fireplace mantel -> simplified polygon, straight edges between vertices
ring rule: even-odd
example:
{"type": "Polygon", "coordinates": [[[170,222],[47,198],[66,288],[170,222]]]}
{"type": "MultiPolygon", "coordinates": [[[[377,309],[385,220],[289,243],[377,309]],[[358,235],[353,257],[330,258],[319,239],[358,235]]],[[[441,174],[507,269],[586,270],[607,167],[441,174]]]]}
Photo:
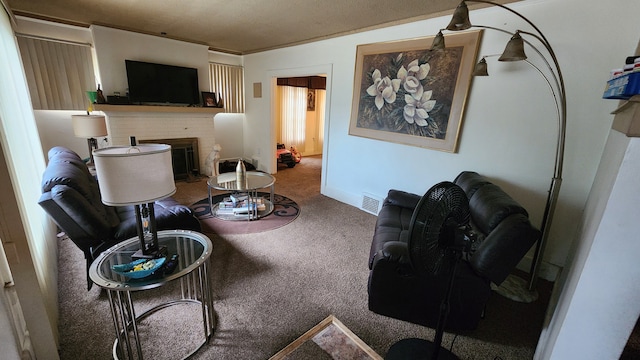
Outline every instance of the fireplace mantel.
{"type": "Polygon", "coordinates": [[[115,112],[127,112],[150,113],[193,113],[210,114],[214,115],[218,113],[224,112],[224,108],[206,107],[194,107],[172,106],[163,106],[141,105],[120,105],[98,104],[94,104],[94,109],[98,111],[102,111],[106,113],[115,112]]]}

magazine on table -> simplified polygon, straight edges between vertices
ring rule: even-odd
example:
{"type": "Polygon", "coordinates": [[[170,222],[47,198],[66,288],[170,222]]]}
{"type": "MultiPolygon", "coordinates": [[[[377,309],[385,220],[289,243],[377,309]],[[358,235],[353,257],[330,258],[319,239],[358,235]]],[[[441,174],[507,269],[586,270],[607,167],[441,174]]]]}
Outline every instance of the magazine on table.
{"type": "Polygon", "coordinates": [[[224,198],[223,201],[218,204],[218,214],[222,214],[235,215],[246,214],[250,212],[256,211],[262,211],[266,210],[266,206],[263,198],[259,197],[253,198],[249,205],[249,200],[246,195],[238,196],[233,195],[224,198]]]}

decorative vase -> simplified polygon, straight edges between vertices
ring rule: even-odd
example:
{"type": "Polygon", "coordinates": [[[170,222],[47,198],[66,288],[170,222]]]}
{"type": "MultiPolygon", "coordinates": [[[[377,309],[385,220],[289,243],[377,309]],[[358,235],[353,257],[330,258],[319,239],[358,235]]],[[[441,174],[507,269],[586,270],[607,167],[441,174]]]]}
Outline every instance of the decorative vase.
{"type": "Polygon", "coordinates": [[[241,190],[246,189],[246,169],[244,163],[242,159],[239,159],[238,163],[236,167],[236,174],[237,186],[238,190],[241,190]]]}

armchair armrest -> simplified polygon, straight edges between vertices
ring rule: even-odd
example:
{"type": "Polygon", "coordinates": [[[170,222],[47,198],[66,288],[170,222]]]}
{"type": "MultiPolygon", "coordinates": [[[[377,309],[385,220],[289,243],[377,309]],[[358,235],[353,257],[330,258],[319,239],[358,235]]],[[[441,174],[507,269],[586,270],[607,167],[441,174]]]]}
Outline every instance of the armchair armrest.
{"type": "Polygon", "coordinates": [[[50,192],[42,193],[39,203],[44,210],[49,214],[54,221],[74,242],[81,249],[86,252],[93,246],[97,245],[104,240],[109,239],[111,226],[105,214],[98,211],[95,208],[84,196],[74,189],[65,185],[55,185],[50,192]]]}
{"type": "MultiPolygon", "coordinates": [[[[173,198],[170,197],[165,199],[154,202],[154,212],[157,231],[179,229],[184,230],[201,231],[201,224],[189,208],[176,202],[173,198]]],[[[125,206],[121,207],[117,207],[117,212],[120,222],[114,229],[113,237],[120,241],[137,236],[135,211],[133,206],[125,206]]]]}
{"type": "Polygon", "coordinates": [[[383,267],[381,266],[387,267],[391,266],[395,268],[396,274],[400,275],[412,273],[407,244],[401,241],[390,241],[383,244],[382,249],[379,250],[373,257],[370,264],[370,269],[374,270],[378,266],[383,267]]]}
{"type": "Polygon", "coordinates": [[[388,194],[384,201],[384,205],[385,204],[393,205],[405,208],[414,209],[422,196],[415,194],[399,190],[391,189],[388,194]]]}
{"type": "Polygon", "coordinates": [[[484,240],[470,259],[470,263],[473,269],[481,276],[489,279],[499,286],[532,246],[539,238],[541,233],[531,225],[527,217],[522,214],[513,214],[505,219],[497,225],[494,229],[484,240]]]}

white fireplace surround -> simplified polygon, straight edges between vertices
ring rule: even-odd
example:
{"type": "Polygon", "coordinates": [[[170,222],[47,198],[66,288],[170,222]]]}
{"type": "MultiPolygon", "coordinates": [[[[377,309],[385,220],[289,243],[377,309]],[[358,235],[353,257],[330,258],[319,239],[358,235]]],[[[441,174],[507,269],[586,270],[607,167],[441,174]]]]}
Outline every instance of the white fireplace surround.
{"type": "Polygon", "coordinates": [[[199,166],[200,170],[205,168],[206,154],[210,153],[215,145],[214,116],[224,110],[217,108],[175,107],[161,106],[111,105],[97,105],[96,109],[104,112],[107,116],[107,126],[112,146],[126,146],[130,144],[130,137],[135,136],[138,141],[143,140],[189,138],[198,138],[199,166]]]}

